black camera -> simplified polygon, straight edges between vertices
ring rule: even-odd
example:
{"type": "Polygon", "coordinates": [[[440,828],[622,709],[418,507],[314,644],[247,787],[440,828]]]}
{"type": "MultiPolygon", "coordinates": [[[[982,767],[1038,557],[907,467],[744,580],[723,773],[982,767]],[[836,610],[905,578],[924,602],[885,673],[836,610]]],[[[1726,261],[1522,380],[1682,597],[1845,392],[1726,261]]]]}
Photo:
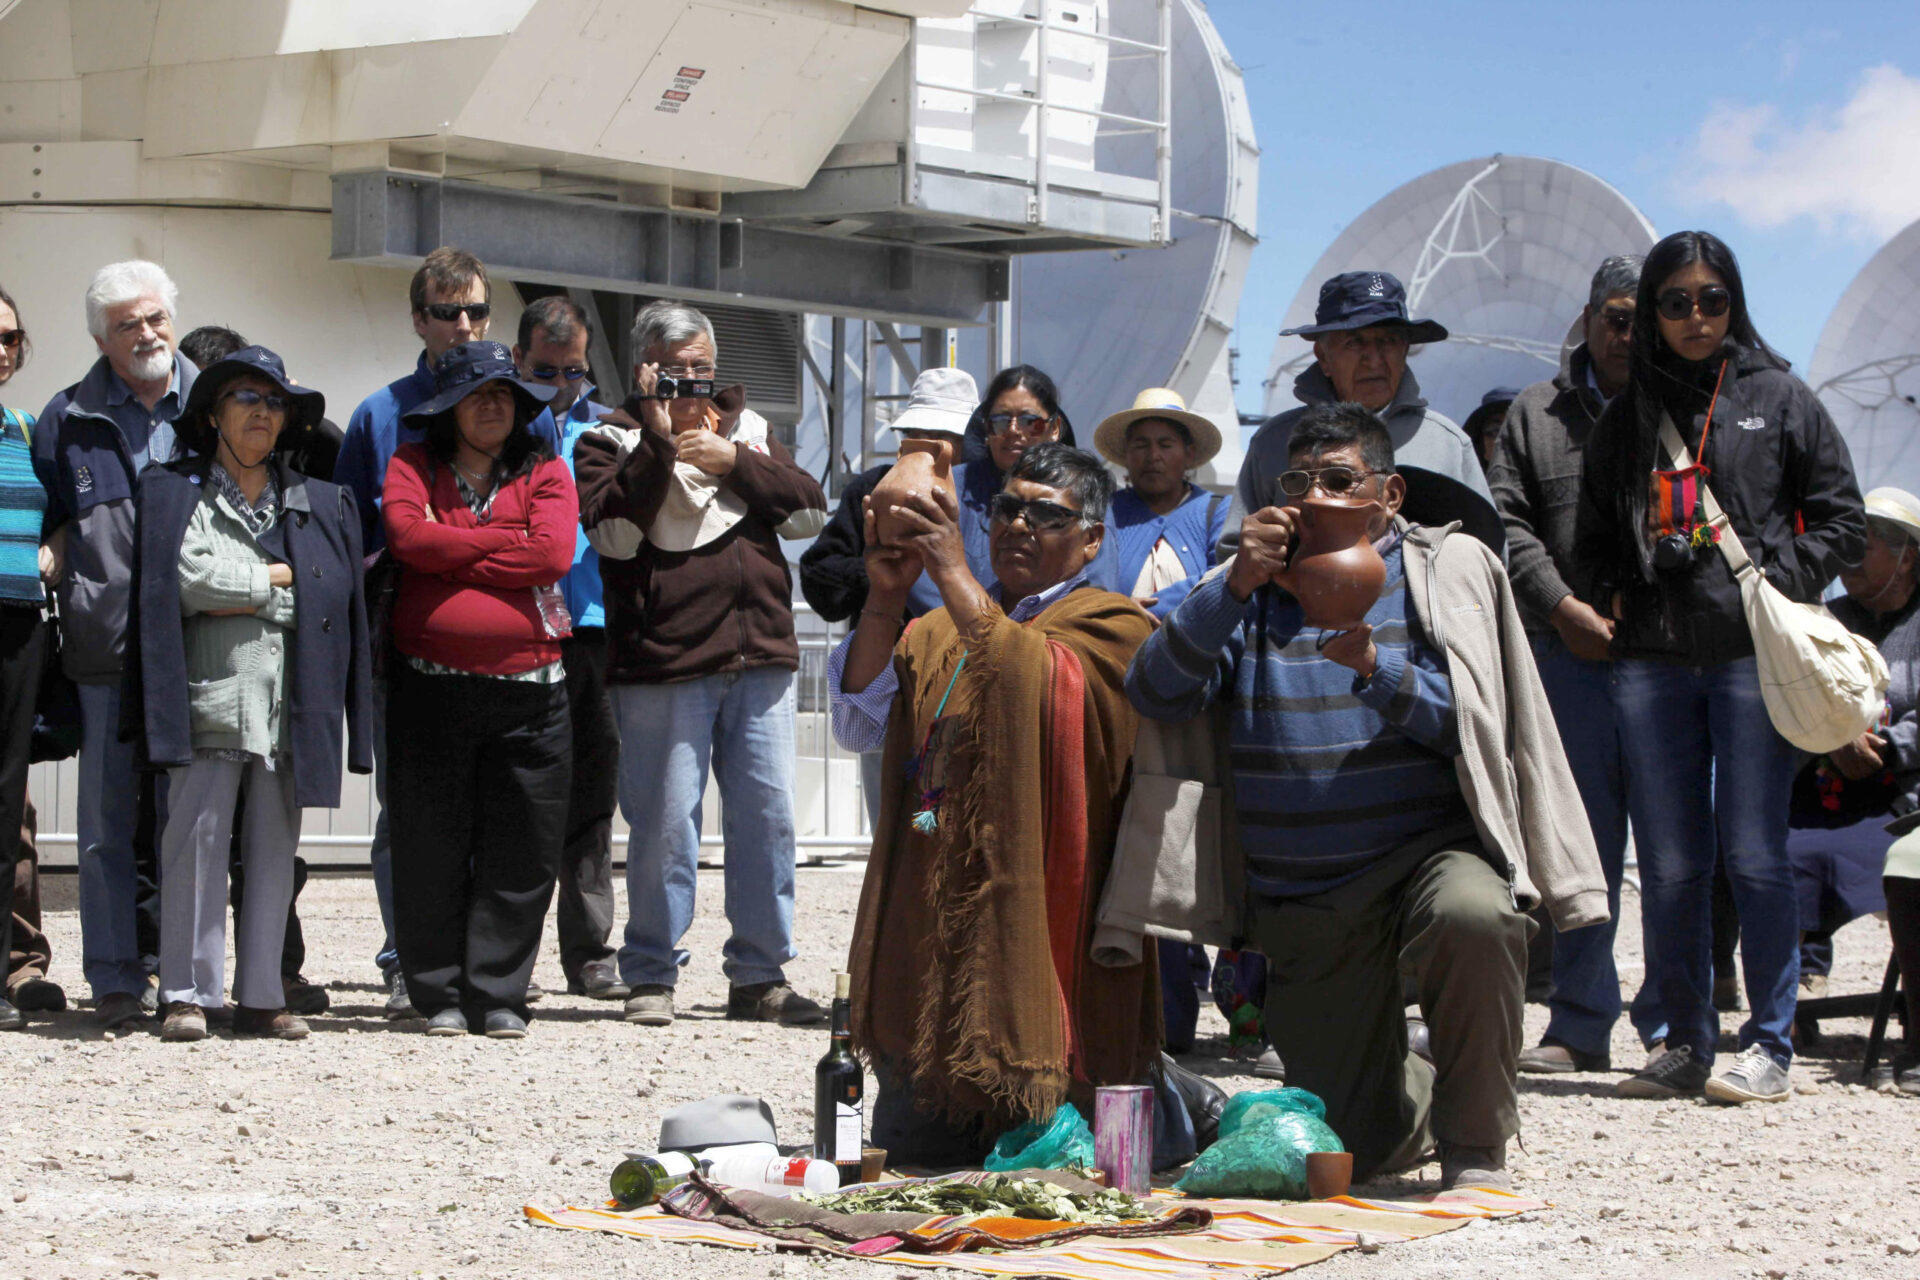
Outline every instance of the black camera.
{"type": "Polygon", "coordinates": [[[1656,570],[1665,573],[1681,572],[1692,568],[1694,554],[1692,542],[1687,535],[1671,533],[1657,539],[1653,547],[1653,563],[1656,570]]]}
{"type": "Polygon", "coordinates": [[[698,398],[711,399],[716,391],[714,379],[678,378],[663,374],[657,378],[655,390],[651,398],[663,400],[682,398],[698,398]]]}

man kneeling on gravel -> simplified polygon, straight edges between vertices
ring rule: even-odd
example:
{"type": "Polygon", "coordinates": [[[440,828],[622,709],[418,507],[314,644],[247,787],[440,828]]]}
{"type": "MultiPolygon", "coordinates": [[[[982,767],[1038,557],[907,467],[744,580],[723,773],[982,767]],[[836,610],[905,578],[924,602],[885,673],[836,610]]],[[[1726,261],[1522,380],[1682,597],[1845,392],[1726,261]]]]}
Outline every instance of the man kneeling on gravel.
{"type": "Polygon", "coordinates": [[[1246,858],[1248,930],[1271,964],[1265,1024],[1292,1084],[1324,1099],[1329,1123],[1353,1153],[1355,1180],[1422,1164],[1438,1144],[1443,1186],[1510,1187],[1505,1145],[1517,1131],[1517,1080],[1529,922],[1524,913],[1543,899],[1561,930],[1607,920],[1606,885],[1500,558],[1479,540],[1399,518],[1405,492],[1385,426],[1358,403],[1315,405],[1293,428],[1282,500],[1245,518],[1236,556],[1208,574],[1136,654],[1127,678],[1128,697],[1144,716],[1179,722],[1223,702],[1229,719],[1235,804],[1246,858]],[[1330,633],[1307,623],[1300,600],[1279,584],[1303,521],[1302,509],[1330,498],[1371,506],[1368,534],[1385,564],[1385,586],[1358,628],[1330,633]],[[1402,975],[1409,976],[1430,1029],[1431,1060],[1410,1052],[1402,975]]]}

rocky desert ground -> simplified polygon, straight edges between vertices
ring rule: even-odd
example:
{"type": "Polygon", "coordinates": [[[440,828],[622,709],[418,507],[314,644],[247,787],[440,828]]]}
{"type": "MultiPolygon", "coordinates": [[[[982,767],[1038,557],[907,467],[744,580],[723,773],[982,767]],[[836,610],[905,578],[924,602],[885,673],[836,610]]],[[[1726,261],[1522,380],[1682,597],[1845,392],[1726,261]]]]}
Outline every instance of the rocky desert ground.
{"type": "MultiPolygon", "coordinates": [[[[649,1280],[883,1276],[882,1265],[647,1243],[527,1225],[520,1208],[596,1201],[623,1149],[651,1147],[664,1109],[714,1092],[756,1092],[772,1104],[784,1142],[810,1134],[811,1076],[825,1033],[726,1022],[718,952],[725,935],[719,874],[705,871],[677,1023],[663,1030],[625,1026],[615,1006],[549,993],[526,1041],[426,1038],[417,1023],[386,1023],[371,961],[379,927],[370,878],[317,876],[300,899],[311,951],[307,976],[330,987],[334,1007],[305,1042],[162,1044],[152,1026],[108,1039],[82,1010],[41,1018],[25,1033],[0,1037],[0,1063],[12,1085],[0,1127],[0,1277],[40,1280],[181,1277],[645,1277],[649,1280]]],[[[1522,1079],[1523,1141],[1512,1153],[1518,1188],[1555,1208],[1365,1255],[1351,1252],[1312,1268],[1316,1280],[1395,1276],[1712,1277],[1920,1277],[1920,1098],[1878,1094],[1861,1086],[1858,1064],[1866,1023],[1839,1022],[1796,1063],[1791,1101],[1736,1109],[1614,1099],[1614,1074],[1522,1079]]],[[[855,864],[800,873],[797,986],[823,996],[850,933],[861,868],[855,864]]],[[[1840,934],[1836,991],[1876,987],[1888,953],[1884,925],[1864,919],[1840,934]]],[[[56,978],[81,995],[72,877],[47,878],[56,978]]],[[[1234,1092],[1258,1085],[1221,1057],[1226,1025],[1210,1009],[1192,1065],[1234,1092]]],[[[1637,904],[1630,894],[1621,941],[1623,983],[1639,983],[1637,904]]],[[[1406,1196],[1436,1189],[1432,1165],[1426,1177],[1375,1184],[1368,1193],[1406,1196]]],[[[563,987],[550,929],[537,977],[552,993],[563,987]]],[[[1641,1054],[1624,1026],[1614,1042],[1616,1064],[1638,1064],[1641,1054]]],[[[1530,1038],[1544,1025],[1545,1010],[1529,1008],[1530,1038]]]]}

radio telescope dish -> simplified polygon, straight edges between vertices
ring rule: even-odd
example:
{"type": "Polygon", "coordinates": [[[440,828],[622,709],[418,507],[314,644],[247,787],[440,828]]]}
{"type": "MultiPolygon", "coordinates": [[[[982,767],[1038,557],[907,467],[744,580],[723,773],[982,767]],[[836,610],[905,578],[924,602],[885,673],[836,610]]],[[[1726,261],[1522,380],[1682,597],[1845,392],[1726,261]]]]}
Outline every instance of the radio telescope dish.
{"type": "Polygon", "coordinates": [[[1851,282],[1823,329],[1809,368],[1809,380],[1846,439],[1862,491],[1889,484],[1920,493],[1920,222],[1914,222],[1882,247],[1851,282]]]}
{"type": "MultiPolygon", "coordinates": [[[[1227,346],[1255,239],[1258,151],[1242,76],[1201,3],[1178,0],[1173,4],[1171,244],[1161,249],[1026,255],[1014,263],[1015,356],[1052,374],[1083,441],[1102,417],[1130,406],[1137,392],[1150,386],[1170,386],[1223,431],[1224,447],[1209,470],[1230,484],[1240,461],[1238,419],[1227,369],[1227,346]]],[[[1115,59],[1109,64],[1106,109],[1139,118],[1154,118],[1158,100],[1152,58],[1115,59]]],[[[1149,133],[1102,133],[1098,146],[1102,170],[1152,172],[1154,137],[1149,133]]],[[[1110,11],[1117,34],[1153,37],[1154,0],[1112,0],[1110,11]]]]}
{"type": "MultiPolygon", "coordinates": [[[[1459,423],[1494,386],[1523,386],[1553,376],[1598,264],[1611,254],[1646,252],[1656,239],[1653,226],[1622,193],[1591,173],[1561,162],[1535,157],[1497,155],[1453,164],[1423,175],[1387,194],[1345,229],[1311,269],[1284,318],[1282,329],[1312,323],[1321,282],[1349,270],[1388,270],[1408,289],[1410,314],[1439,320],[1452,334],[1446,342],[1415,348],[1411,367],[1430,406],[1459,423]]],[[[1293,380],[1313,362],[1310,343],[1299,336],[1277,339],[1265,385],[1264,410],[1270,415],[1294,406],[1293,380]]]]}

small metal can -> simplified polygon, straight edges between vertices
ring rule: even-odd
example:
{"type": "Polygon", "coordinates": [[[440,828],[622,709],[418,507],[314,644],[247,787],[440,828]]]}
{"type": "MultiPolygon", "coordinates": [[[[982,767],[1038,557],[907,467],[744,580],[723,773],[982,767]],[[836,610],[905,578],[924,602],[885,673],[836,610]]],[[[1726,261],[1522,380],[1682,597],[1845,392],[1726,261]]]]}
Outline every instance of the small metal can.
{"type": "Polygon", "coordinates": [[[1153,1089],[1147,1085],[1102,1086],[1096,1089],[1094,1108],[1095,1165],[1106,1175],[1108,1186],[1138,1197],[1149,1193],[1153,1126],[1153,1089]]]}

